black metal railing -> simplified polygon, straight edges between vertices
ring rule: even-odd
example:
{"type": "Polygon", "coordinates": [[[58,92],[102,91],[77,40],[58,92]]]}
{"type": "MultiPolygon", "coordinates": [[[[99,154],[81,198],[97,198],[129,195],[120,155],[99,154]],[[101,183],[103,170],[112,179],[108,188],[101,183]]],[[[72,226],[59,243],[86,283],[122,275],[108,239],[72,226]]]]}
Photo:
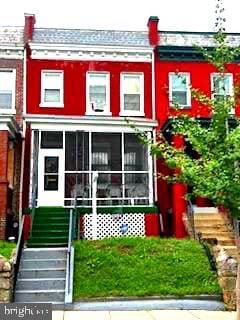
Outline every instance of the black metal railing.
{"type": "MultiPolygon", "coordinates": [[[[217,271],[216,262],[216,260],[210,248],[210,246],[208,242],[204,239],[202,238],[202,234],[200,233],[198,233],[198,238],[199,242],[202,246],[208,259],[210,266],[212,271],[217,271]]],[[[214,243],[211,244],[215,245],[216,244],[215,241],[218,241],[214,239],[214,243]]]]}
{"type": "Polygon", "coordinates": [[[22,252],[24,245],[24,228],[25,216],[23,215],[22,219],[19,225],[19,230],[18,239],[16,247],[16,251],[13,263],[14,265],[14,274],[13,291],[13,295],[14,295],[16,283],[18,273],[19,269],[20,261],[22,252]]]}
{"type": "Polygon", "coordinates": [[[192,237],[195,239],[197,239],[196,230],[195,231],[194,215],[194,211],[192,203],[189,199],[187,202],[187,216],[188,222],[190,229],[191,234],[192,232],[192,237]]]}

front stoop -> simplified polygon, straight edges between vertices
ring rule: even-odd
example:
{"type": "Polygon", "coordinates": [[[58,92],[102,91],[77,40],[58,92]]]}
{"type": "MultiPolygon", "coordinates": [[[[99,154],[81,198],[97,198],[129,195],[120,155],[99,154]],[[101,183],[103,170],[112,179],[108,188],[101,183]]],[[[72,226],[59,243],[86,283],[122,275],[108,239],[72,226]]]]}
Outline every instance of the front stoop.
{"type": "MultiPolygon", "coordinates": [[[[216,208],[202,208],[198,207],[194,209],[194,222],[195,230],[196,234],[200,234],[203,239],[212,244],[216,239],[217,244],[224,248],[229,255],[235,258],[237,257],[237,247],[236,247],[234,234],[230,226],[230,223],[226,219],[223,214],[219,212],[216,208]]],[[[187,225],[187,229],[191,236],[191,229],[187,222],[185,216],[185,224],[187,225]]]]}
{"type": "MultiPolygon", "coordinates": [[[[194,225],[196,234],[201,236],[202,239],[212,245],[212,252],[217,263],[217,270],[219,283],[223,291],[223,299],[227,310],[235,310],[236,306],[236,293],[235,289],[236,285],[237,261],[237,249],[233,229],[230,222],[226,217],[215,208],[211,210],[204,209],[198,207],[194,215],[194,225]]],[[[188,233],[192,236],[192,230],[185,215],[184,220],[188,233]]]]}
{"type": "Polygon", "coordinates": [[[39,302],[45,303],[64,304],[65,298],[65,289],[67,249],[65,248],[28,248],[23,250],[16,285],[14,302],[32,303],[39,302]]]}

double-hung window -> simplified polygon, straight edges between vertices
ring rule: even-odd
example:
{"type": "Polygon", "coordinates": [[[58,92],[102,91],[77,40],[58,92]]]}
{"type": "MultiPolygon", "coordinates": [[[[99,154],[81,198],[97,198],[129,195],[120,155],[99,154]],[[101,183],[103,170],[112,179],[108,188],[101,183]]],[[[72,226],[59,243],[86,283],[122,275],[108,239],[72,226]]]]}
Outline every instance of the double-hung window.
{"type": "Polygon", "coordinates": [[[172,106],[176,105],[180,107],[186,108],[191,107],[191,101],[190,80],[190,74],[188,73],[170,73],[169,76],[169,92],[170,106],[172,106]]]}
{"type": "Polygon", "coordinates": [[[64,107],[63,98],[63,71],[57,71],[44,70],[41,74],[41,102],[40,106],[43,107],[64,107]]]}
{"type": "Polygon", "coordinates": [[[128,116],[144,116],[144,77],[142,73],[122,73],[121,76],[121,115],[128,116]]]}
{"type": "MultiPolygon", "coordinates": [[[[211,86],[212,98],[214,98],[221,101],[233,96],[233,75],[229,73],[225,74],[216,73],[212,73],[211,76],[211,86]]],[[[232,114],[236,111],[235,110],[233,107],[230,111],[231,115],[232,114]]]]}
{"type": "Polygon", "coordinates": [[[15,108],[15,91],[16,75],[16,71],[14,70],[5,70],[1,69],[0,72],[0,108],[1,112],[13,112],[15,108]]]}
{"type": "Polygon", "coordinates": [[[109,73],[101,72],[88,72],[87,75],[87,114],[97,114],[101,115],[101,114],[105,115],[109,114],[110,116],[110,92],[109,77],[109,73]]]}
{"type": "Polygon", "coordinates": [[[212,96],[215,98],[219,99],[223,99],[227,97],[231,97],[233,94],[233,78],[232,74],[225,74],[223,75],[219,73],[213,73],[211,76],[211,86],[212,96]]]}

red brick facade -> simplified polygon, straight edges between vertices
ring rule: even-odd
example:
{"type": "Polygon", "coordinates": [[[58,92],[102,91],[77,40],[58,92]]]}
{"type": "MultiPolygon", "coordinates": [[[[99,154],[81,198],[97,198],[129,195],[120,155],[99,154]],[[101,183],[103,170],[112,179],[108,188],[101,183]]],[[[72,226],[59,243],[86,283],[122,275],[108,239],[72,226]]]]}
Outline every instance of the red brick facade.
{"type": "Polygon", "coordinates": [[[7,169],[8,157],[8,131],[0,131],[0,239],[4,239],[5,238],[6,216],[7,212],[8,190],[7,169]]]}
{"type": "Polygon", "coordinates": [[[19,59],[0,59],[0,69],[15,69],[16,71],[15,103],[16,114],[13,115],[16,122],[16,131],[14,134],[16,137],[12,136],[14,149],[14,162],[12,171],[11,175],[13,176],[13,185],[11,186],[11,190],[9,189],[8,172],[8,152],[10,135],[7,130],[0,130],[0,239],[5,239],[6,229],[6,221],[7,209],[10,207],[17,216],[19,212],[19,192],[20,186],[21,164],[21,160],[22,138],[18,131],[22,130],[23,122],[23,60],[19,59]],[[11,192],[11,198],[9,196],[11,192]]]}

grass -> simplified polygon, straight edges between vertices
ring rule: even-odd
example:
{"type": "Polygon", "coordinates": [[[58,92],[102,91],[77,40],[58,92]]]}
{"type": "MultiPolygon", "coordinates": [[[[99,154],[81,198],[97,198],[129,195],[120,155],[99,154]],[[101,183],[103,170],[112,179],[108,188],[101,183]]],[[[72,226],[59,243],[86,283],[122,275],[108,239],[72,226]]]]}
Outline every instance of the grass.
{"type": "Polygon", "coordinates": [[[74,300],[85,298],[120,296],[152,296],[175,295],[180,296],[187,295],[210,294],[217,294],[221,292],[217,280],[216,273],[210,271],[209,263],[201,246],[197,242],[187,239],[183,240],[148,238],[115,238],[95,241],[75,241],[74,300]]]}
{"type": "Polygon", "coordinates": [[[9,259],[11,256],[13,250],[16,246],[16,244],[15,243],[11,243],[6,241],[0,241],[0,254],[6,258],[9,259]]]}

